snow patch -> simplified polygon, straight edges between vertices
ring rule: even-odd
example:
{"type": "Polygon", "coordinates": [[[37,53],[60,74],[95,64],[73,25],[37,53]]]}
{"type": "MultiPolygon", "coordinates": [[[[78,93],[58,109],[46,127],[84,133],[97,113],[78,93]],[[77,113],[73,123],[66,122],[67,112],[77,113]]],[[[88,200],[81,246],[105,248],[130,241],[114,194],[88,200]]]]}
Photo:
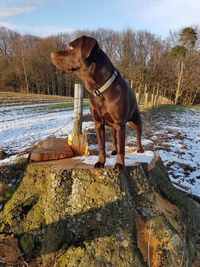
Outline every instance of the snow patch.
{"type": "MultiPolygon", "coordinates": [[[[154,156],[154,152],[150,151],[146,151],[143,153],[136,153],[138,152],[129,153],[125,154],[125,165],[127,166],[131,166],[137,163],[142,162],[150,163],[152,160],[154,156]]],[[[97,156],[91,155],[93,156],[84,156],[80,157],[80,160],[85,163],[88,164],[94,165],[98,160],[98,156],[97,156]]],[[[105,166],[114,166],[116,161],[117,156],[116,156],[109,154],[109,156],[106,160],[105,166]]],[[[129,148],[130,150],[130,147],[129,148]]]]}

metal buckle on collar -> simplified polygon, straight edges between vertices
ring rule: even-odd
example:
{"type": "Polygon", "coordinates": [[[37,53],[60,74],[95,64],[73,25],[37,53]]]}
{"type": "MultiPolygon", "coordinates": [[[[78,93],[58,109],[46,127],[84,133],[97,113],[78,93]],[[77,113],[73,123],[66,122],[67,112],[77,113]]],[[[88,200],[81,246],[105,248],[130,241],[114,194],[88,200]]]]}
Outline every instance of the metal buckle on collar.
{"type": "Polygon", "coordinates": [[[101,92],[99,90],[95,90],[93,94],[95,95],[93,96],[101,96],[101,92]]]}

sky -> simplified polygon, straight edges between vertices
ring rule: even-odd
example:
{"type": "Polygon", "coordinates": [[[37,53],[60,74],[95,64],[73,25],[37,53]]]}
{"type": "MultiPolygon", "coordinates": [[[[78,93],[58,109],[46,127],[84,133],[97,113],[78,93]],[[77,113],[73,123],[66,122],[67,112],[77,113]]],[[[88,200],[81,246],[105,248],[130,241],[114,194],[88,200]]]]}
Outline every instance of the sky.
{"type": "Polygon", "coordinates": [[[77,30],[94,30],[100,28],[112,29],[118,31],[122,31],[128,28],[135,30],[146,30],[157,35],[165,38],[170,31],[176,31],[184,27],[200,25],[200,0],[0,0],[0,26],[4,26],[10,29],[15,30],[21,33],[26,33],[44,37],[64,32],[69,32],[77,30]]]}

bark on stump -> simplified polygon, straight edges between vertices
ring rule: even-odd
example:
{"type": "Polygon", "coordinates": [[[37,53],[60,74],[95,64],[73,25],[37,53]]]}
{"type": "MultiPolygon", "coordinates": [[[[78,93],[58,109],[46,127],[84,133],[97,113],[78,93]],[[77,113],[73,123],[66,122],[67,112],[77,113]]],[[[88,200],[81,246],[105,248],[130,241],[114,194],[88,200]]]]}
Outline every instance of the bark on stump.
{"type": "Polygon", "coordinates": [[[41,257],[43,266],[124,266],[164,266],[168,267],[179,266],[199,266],[199,251],[196,246],[199,240],[200,222],[200,205],[172,186],[165,169],[160,158],[157,154],[150,166],[144,163],[125,168],[123,172],[119,173],[110,168],[104,169],[95,169],[86,167],[81,169],[57,169],[50,165],[44,164],[29,164],[19,187],[12,197],[5,206],[1,216],[1,231],[5,233],[13,233],[18,240],[26,260],[41,257]]]}

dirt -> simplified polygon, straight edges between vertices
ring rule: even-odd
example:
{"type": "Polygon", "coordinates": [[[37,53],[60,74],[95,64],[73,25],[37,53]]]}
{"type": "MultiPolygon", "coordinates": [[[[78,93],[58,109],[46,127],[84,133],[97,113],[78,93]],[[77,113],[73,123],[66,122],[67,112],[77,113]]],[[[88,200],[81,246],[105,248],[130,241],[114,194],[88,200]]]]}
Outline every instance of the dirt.
{"type": "Polygon", "coordinates": [[[20,93],[8,92],[0,92],[0,106],[22,105],[31,104],[45,103],[60,102],[64,102],[72,99],[71,97],[61,96],[49,95],[31,94],[20,93]]]}

